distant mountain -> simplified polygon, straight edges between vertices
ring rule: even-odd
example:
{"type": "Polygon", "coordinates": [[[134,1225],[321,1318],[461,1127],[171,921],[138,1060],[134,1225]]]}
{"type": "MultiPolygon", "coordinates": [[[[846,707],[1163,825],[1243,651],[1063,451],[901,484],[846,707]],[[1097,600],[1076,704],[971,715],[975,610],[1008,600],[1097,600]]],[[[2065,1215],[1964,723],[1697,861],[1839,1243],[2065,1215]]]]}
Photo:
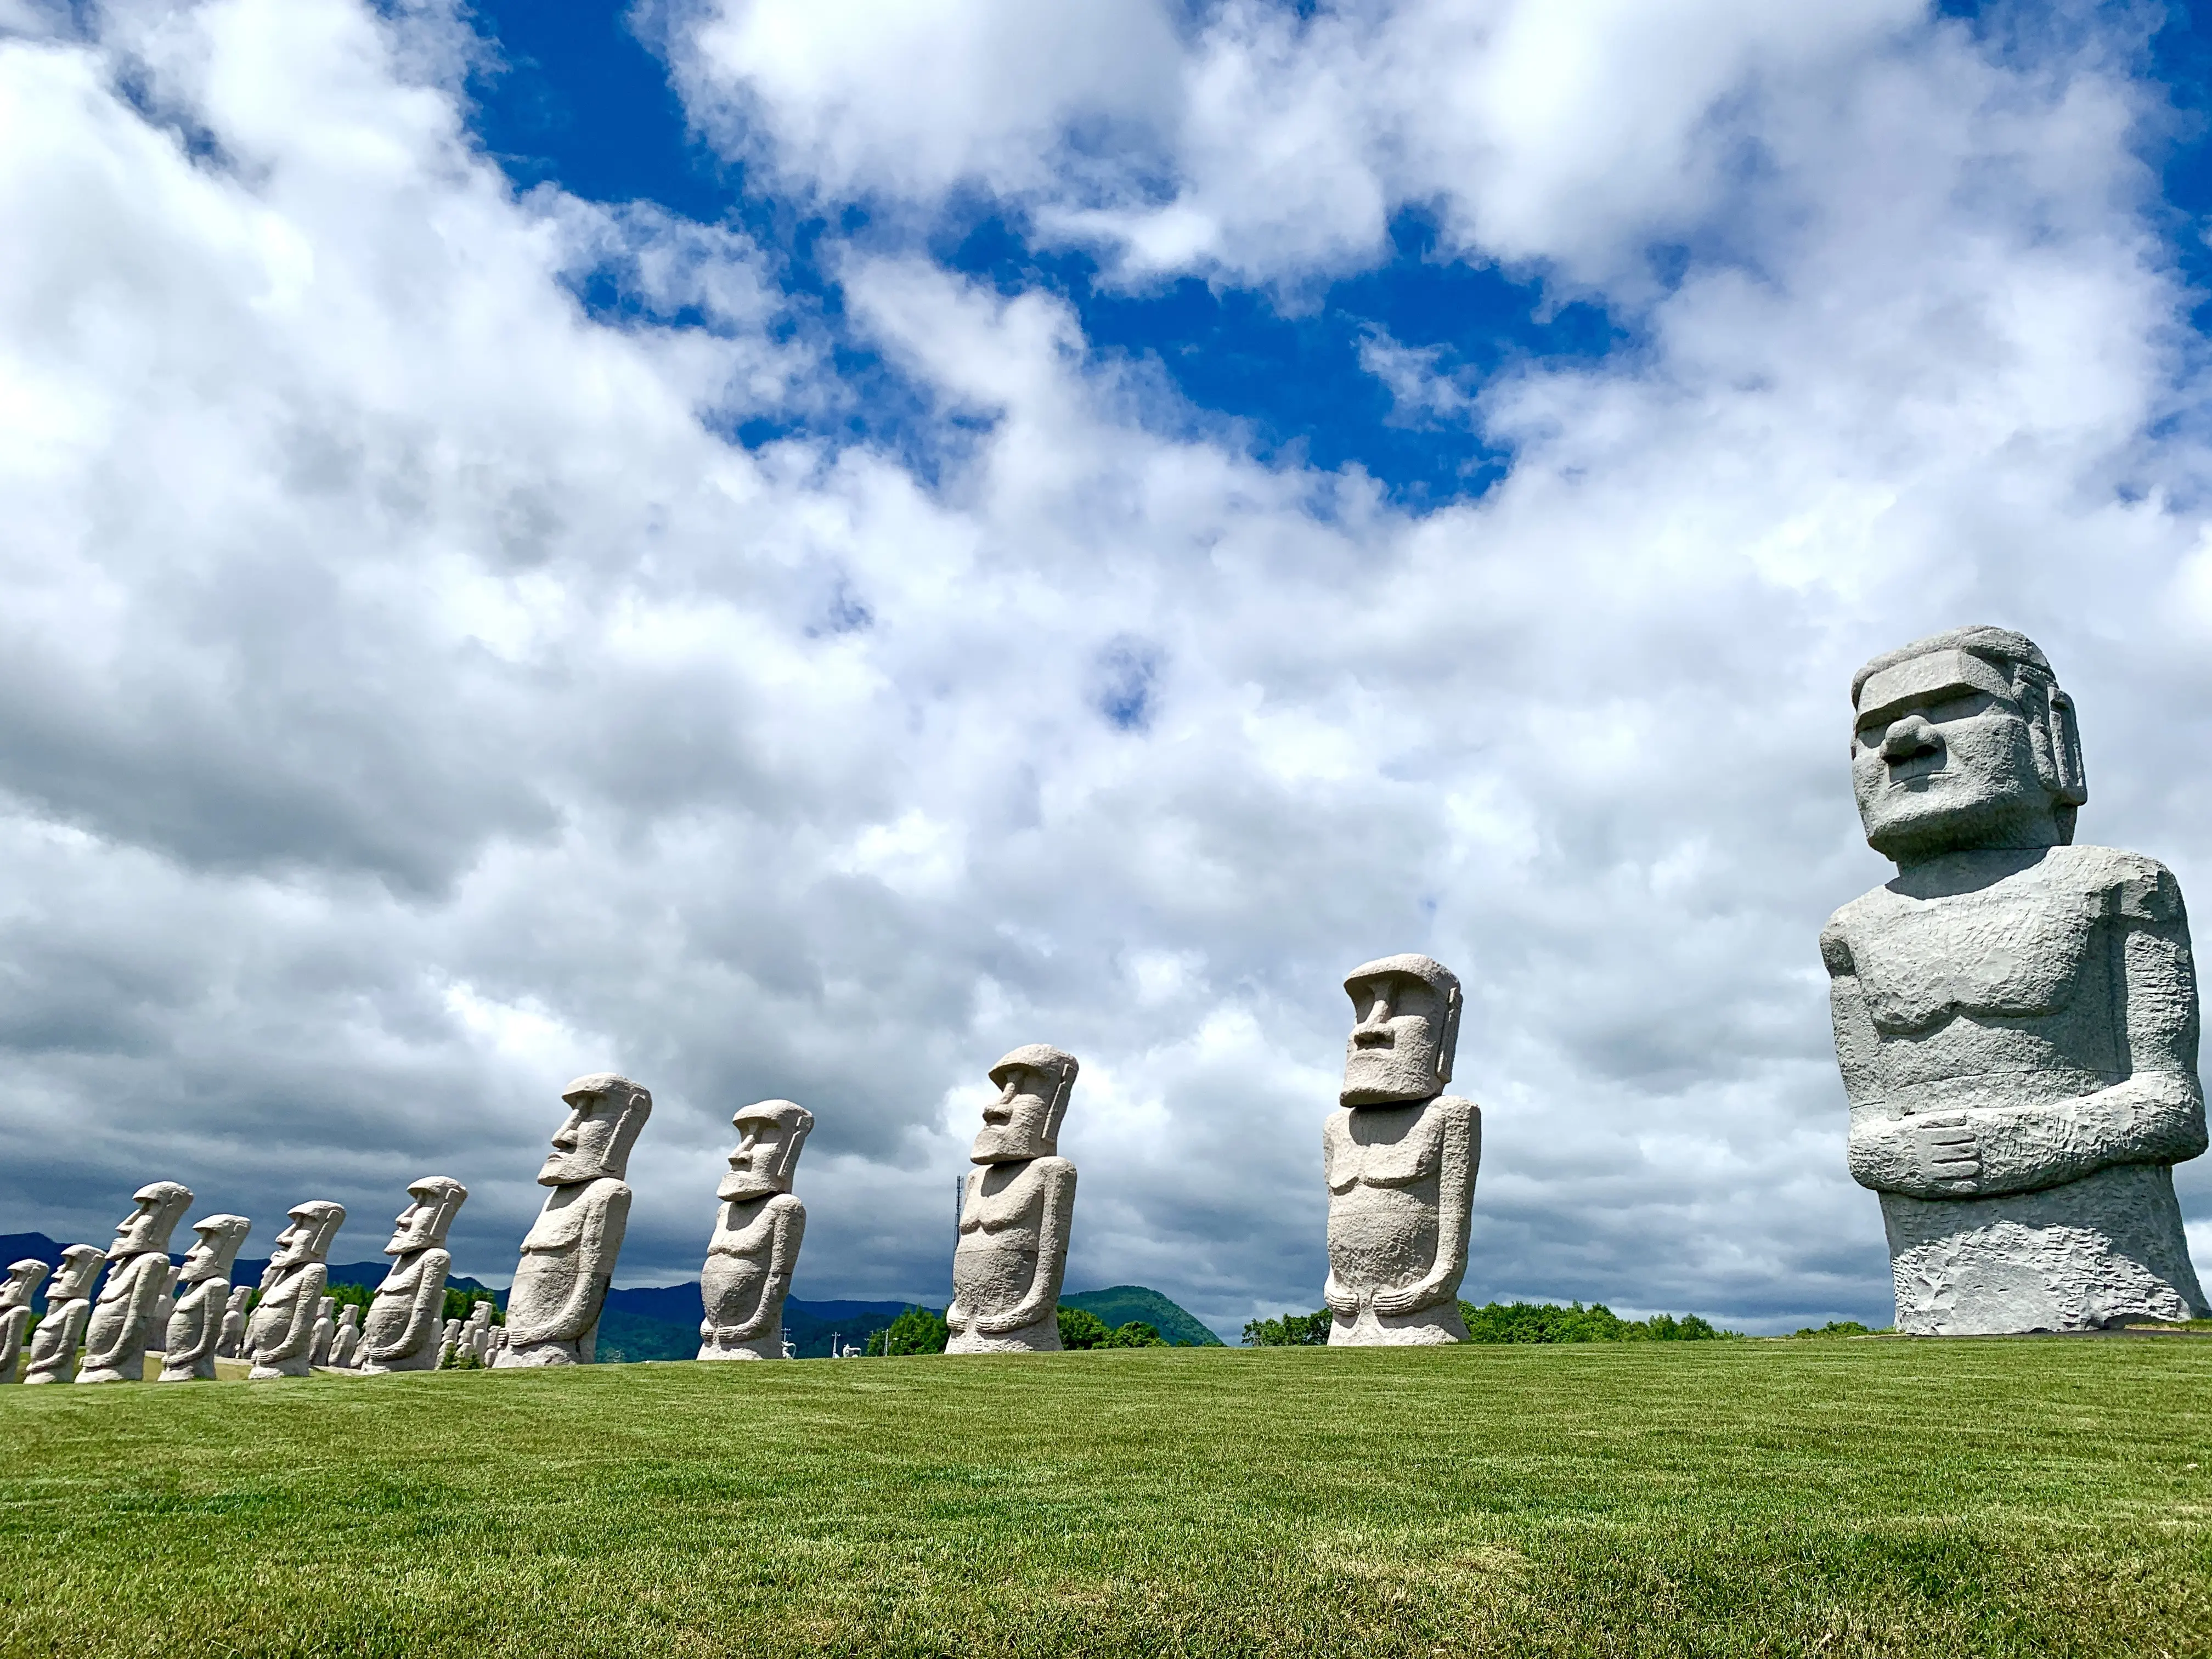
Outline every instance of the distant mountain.
{"type": "Polygon", "coordinates": [[[1060,1304],[1091,1312],[1111,1328],[1137,1320],[1152,1325],[1173,1346],[1225,1346],[1218,1336],[1178,1304],[1158,1291],[1142,1286],[1121,1285],[1097,1291],[1062,1295],[1060,1304]]]}

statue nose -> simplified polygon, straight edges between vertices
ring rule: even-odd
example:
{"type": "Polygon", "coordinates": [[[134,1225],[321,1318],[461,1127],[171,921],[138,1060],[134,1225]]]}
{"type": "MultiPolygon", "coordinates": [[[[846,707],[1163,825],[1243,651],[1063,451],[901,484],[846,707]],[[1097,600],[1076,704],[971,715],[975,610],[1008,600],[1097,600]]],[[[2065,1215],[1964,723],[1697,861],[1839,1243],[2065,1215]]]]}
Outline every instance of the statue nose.
{"type": "Polygon", "coordinates": [[[1937,750],[1941,745],[1932,728],[1923,718],[1917,714],[1909,716],[1893,724],[1882,740],[1881,753],[1886,760],[1897,761],[1937,750]]]}

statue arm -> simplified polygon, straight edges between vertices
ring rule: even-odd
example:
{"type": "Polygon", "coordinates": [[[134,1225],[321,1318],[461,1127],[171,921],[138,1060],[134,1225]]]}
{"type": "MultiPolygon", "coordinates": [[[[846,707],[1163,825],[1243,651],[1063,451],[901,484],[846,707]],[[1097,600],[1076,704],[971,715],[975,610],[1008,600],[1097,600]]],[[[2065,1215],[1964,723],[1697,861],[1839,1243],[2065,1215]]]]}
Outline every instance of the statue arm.
{"type": "Polygon", "coordinates": [[[1076,1170],[1072,1163],[1056,1158],[1041,1161],[1052,1166],[1041,1171],[1043,1181],[1036,1264],[1030,1289],[1013,1307],[989,1315],[974,1317],[975,1328],[988,1335],[1003,1334],[1040,1321],[1056,1303],[1064,1271],[1076,1186],[1076,1170]]]}
{"type": "Polygon", "coordinates": [[[1378,1290],[1372,1298],[1377,1315],[1397,1316],[1413,1312],[1455,1297],[1466,1268],[1472,1194],[1480,1152],[1480,1110],[1470,1102],[1454,1099],[1441,1105],[1438,1235],[1436,1253],[1429,1271],[1410,1285],[1378,1290]]]}
{"type": "Polygon", "coordinates": [[[733,1340],[750,1340],[760,1336],[778,1316],[793,1277],[803,1237],[805,1218],[803,1203],[787,1194],[770,1200],[773,1219],[769,1266],[753,1312],[731,1333],[733,1340]]]}
{"type": "MultiPolygon", "coordinates": [[[[88,1346],[82,1363],[88,1369],[112,1364],[118,1357],[118,1348],[129,1341],[132,1331],[142,1332],[142,1342],[151,1336],[155,1308],[167,1277],[167,1256],[149,1253],[131,1258],[125,1267],[125,1279],[119,1316],[111,1323],[103,1321],[103,1334],[112,1339],[117,1346],[94,1352],[88,1346]]],[[[88,1336],[93,1329],[88,1318],[88,1336]]]]}
{"type": "Polygon", "coordinates": [[[289,1325],[282,1339],[274,1345],[262,1344],[255,1348],[256,1363],[267,1365],[307,1352],[312,1346],[319,1300],[326,1287],[326,1269],[319,1263],[307,1269],[295,1283],[297,1287],[289,1325]]]}
{"type": "Polygon", "coordinates": [[[222,1317],[229,1287],[224,1280],[205,1280],[177,1303],[167,1326],[164,1369],[184,1370],[212,1355],[220,1340],[222,1317]]]}

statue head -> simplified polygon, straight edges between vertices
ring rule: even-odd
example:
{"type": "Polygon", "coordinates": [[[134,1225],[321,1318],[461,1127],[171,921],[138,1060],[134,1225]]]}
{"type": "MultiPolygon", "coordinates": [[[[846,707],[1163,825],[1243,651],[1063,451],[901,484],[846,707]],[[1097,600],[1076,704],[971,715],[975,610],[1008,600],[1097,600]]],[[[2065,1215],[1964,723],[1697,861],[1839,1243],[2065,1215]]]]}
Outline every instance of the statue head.
{"type": "Polygon", "coordinates": [[[106,1253],[94,1246],[77,1244],[64,1249],[62,1263],[56,1268],[46,1291],[48,1305],[83,1297],[88,1294],[107,1258],[106,1253]]]}
{"type": "Polygon", "coordinates": [[[340,1310],[337,1323],[338,1328],[342,1330],[357,1328],[361,1309],[356,1304],[349,1304],[340,1310]]]}
{"type": "Polygon", "coordinates": [[[270,1266],[270,1273],[325,1261],[330,1248],[347,1214],[343,1206],[330,1200],[308,1200],[294,1206],[288,1212],[290,1223],[276,1237],[270,1266]]]}
{"type": "Polygon", "coordinates": [[[191,1224],[197,1239],[178,1272],[180,1283],[198,1283],[211,1279],[228,1279],[238,1252],[252,1227],[248,1218],[231,1214],[215,1214],[191,1224]]]}
{"type": "Polygon", "coordinates": [[[35,1259],[24,1259],[10,1263],[4,1283],[0,1283],[0,1310],[30,1306],[40,1285],[45,1281],[50,1271],[49,1264],[35,1259]]]}
{"type": "Polygon", "coordinates": [[[988,1077],[1001,1090],[999,1098],[983,1109],[983,1125],[971,1148],[971,1162],[982,1164],[1017,1162],[1057,1154],[1057,1137],[1079,1067],[1074,1055],[1041,1043],[1016,1048],[989,1069],[988,1077]]]}
{"type": "Polygon", "coordinates": [[[541,1185],[558,1186],[609,1177],[620,1179],[626,1174],[627,1158],[652,1109],[650,1092],[627,1079],[613,1073],[597,1073],[578,1078],[563,1090],[562,1097],[569,1108],[568,1115],[552,1139],[553,1153],[546,1159],[537,1179],[541,1185]]]}
{"type": "Polygon", "coordinates": [[[731,1121],[741,1137],[737,1147],[727,1158],[729,1171],[720,1181],[716,1196],[722,1200],[745,1200],[789,1192],[802,1146],[815,1121],[811,1113],[788,1100],[769,1100],[740,1108],[731,1121]]]}
{"type": "Polygon", "coordinates": [[[1429,957],[1404,953],[1364,963],[1347,975],[1344,987],[1352,1003],[1356,1023],[1348,1042],[1340,1103],[1347,1107],[1427,1100],[1441,1092],[1451,1079],[1462,1007],[1461,988],[1455,974],[1429,957]]]}
{"type": "Polygon", "coordinates": [[[134,1194],[135,1211],[117,1225],[115,1239],[106,1254],[110,1261],[153,1253],[166,1253],[170,1236],[194,1197],[190,1188],[173,1182],[157,1182],[143,1188],[134,1194]]]}
{"type": "Polygon", "coordinates": [[[407,1187],[411,1203],[396,1218],[396,1229],[382,1253],[394,1255],[443,1245],[451,1223],[468,1194],[464,1184],[451,1177],[434,1176],[417,1179],[407,1187]]]}
{"type": "Polygon", "coordinates": [[[232,1288],[228,1297],[227,1312],[238,1312],[242,1314],[246,1310],[246,1302],[252,1292],[252,1287],[237,1285],[232,1288]]]}
{"type": "Polygon", "coordinates": [[[1851,755],[1856,796],[1869,845],[1902,866],[1960,850],[2044,848],[2071,842],[2077,810],[2088,799],[2075,711],[2040,649],[2021,635],[1986,626],[1941,633],[1874,659],[1854,676],[1851,755]]]}

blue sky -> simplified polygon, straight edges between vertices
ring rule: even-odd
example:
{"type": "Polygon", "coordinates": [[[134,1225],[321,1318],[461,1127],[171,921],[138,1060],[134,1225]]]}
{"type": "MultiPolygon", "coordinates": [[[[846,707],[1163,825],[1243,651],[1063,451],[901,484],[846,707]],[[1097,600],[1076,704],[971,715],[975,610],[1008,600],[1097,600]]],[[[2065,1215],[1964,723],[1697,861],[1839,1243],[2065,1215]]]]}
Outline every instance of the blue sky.
{"type": "MultiPolygon", "coordinates": [[[[1826,915],[1884,875],[1857,836],[1840,742],[1852,667],[1908,637],[1979,619],[2037,636],[2082,708],[2094,793],[2082,831],[2212,882],[2212,651],[2203,336],[2212,286],[2212,40],[2182,7],[1705,0],[673,0],[644,8],[323,0],[1,1],[0,326],[0,486],[13,507],[0,610],[0,940],[9,974],[4,1228],[96,1238],[136,1185],[171,1177],[264,1227],[308,1195],[353,1208],[341,1255],[370,1255],[414,1176],[465,1179],[459,1267],[493,1279],[510,1266],[562,1081],[611,1066],[655,1090],[623,1277],[661,1284],[695,1273],[733,1108],[776,1096],[812,1109],[802,1295],[942,1297],[945,1204],[998,1054],[1044,1040],[1083,1057],[1065,1148],[1084,1171],[1071,1284],[1151,1283],[1220,1327],[1316,1302],[1322,1268],[1319,1136],[1344,1038],[1343,969],[1391,951],[1428,951],[1468,985],[1459,1079],[1486,1113],[1468,1291],[1696,1312],[1753,1330],[1887,1312],[1879,1209],[1849,1178],[1815,936],[1826,915]]],[[[2212,1247],[2212,1177],[2178,1176],[2199,1257],[2212,1247]]]]}

